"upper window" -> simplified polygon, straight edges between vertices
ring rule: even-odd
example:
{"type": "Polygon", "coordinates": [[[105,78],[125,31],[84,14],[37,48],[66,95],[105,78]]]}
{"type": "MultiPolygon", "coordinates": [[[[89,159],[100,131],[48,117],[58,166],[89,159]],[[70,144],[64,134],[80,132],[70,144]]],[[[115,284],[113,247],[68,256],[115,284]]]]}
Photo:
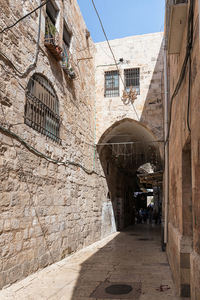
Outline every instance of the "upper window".
{"type": "Polygon", "coordinates": [[[70,31],[69,31],[67,26],[64,22],[63,33],[63,41],[65,45],[69,48],[70,48],[71,37],[72,35],[70,31]]]}
{"type": "Polygon", "coordinates": [[[109,72],[105,72],[105,97],[115,97],[119,96],[119,72],[117,71],[107,71],[109,72]]]}
{"type": "Polygon", "coordinates": [[[56,29],[56,25],[59,11],[57,7],[56,9],[54,2],[51,1],[51,0],[47,3],[46,7],[46,11],[45,28],[45,35],[44,44],[57,60],[61,60],[62,58],[62,49],[59,45],[59,35],[56,29]]]}
{"type": "Polygon", "coordinates": [[[43,134],[49,137],[55,141],[60,142],[59,134],[60,128],[59,105],[58,99],[54,90],[50,82],[44,77],[38,74],[34,74],[30,79],[28,83],[26,96],[25,113],[25,123],[34,129],[43,134]]]}
{"type": "Polygon", "coordinates": [[[124,72],[125,82],[126,90],[129,91],[131,87],[136,91],[139,96],[140,92],[140,69],[138,68],[135,68],[131,69],[125,69],[124,72]]]}
{"type": "Polygon", "coordinates": [[[65,23],[64,22],[63,33],[63,49],[62,62],[63,66],[68,67],[69,67],[69,51],[71,39],[71,33],[68,29],[65,23]]]}
{"type": "Polygon", "coordinates": [[[46,5],[46,17],[48,17],[51,21],[54,26],[56,25],[56,21],[58,14],[58,9],[53,5],[52,1],[49,1],[46,5]]]}

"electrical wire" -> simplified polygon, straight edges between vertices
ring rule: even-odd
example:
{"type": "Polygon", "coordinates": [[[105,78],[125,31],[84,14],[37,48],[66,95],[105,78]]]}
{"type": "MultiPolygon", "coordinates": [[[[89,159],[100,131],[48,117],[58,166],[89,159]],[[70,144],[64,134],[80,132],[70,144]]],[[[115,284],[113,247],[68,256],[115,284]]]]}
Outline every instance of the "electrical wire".
{"type": "Polygon", "coordinates": [[[7,135],[8,135],[17,140],[31,152],[36,155],[52,163],[59,165],[72,165],[78,167],[80,167],[83,171],[89,175],[95,174],[101,177],[105,178],[106,177],[102,175],[93,170],[90,170],[85,167],[79,163],[74,162],[69,160],[63,161],[55,160],[39,151],[30,145],[23,139],[15,133],[4,127],[5,126],[0,125],[0,131],[7,135]]]}
{"type": "MultiPolygon", "coordinates": [[[[115,66],[117,64],[113,63],[115,64],[110,64],[98,65],[95,67],[104,67],[115,66]]],[[[120,65],[120,62],[118,62],[118,65],[120,65]]]]}
{"type": "MultiPolygon", "coordinates": [[[[24,146],[31,152],[38,156],[58,165],[70,165],[68,164],[82,168],[84,172],[85,172],[89,175],[95,174],[101,177],[105,178],[106,177],[102,175],[92,170],[92,171],[89,170],[80,164],[67,160],[65,162],[61,162],[57,160],[52,159],[34,148],[34,147],[31,146],[24,140],[16,134],[8,129],[0,125],[0,130],[5,134],[10,136],[12,141],[12,143],[19,161],[20,167],[21,170],[26,183],[28,192],[32,201],[31,205],[33,205],[36,217],[41,229],[43,237],[45,241],[46,247],[48,251],[52,261],[53,264],[54,260],[54,259],[48,244],[48,241],[45,233],[45,229],[44,229],[40,220],[39,215],[37,210],[33,199],[33,195],[30,190],[22,165],[13,139],[15,139],[21,143],[24,146]]],[[[50,1],[48,0],[47,1],[43,3],[38,7],[23,17],[13,24],[3,29],[0,33],[2,33],[12,28],[18,23],[33,13],[37,10],[40,9],[38,34],[37,43],[36,53],[34,62],[27,68],[25,72],[20,72],[15,66],[12,62],[4,53],[0,52],[1,56],[9,62],[9,63],[16,71],[18,73],[22,76],[20,77],[25,77],[32,68],[36,66],[38,58],[41,27],[41,8],[50,1]]],[[[5,124],[10,128],[6,121],[6,118],[5,120],[5,124]]],[[[3,106],[2,108],[3,115],[4,115],[3,106]]],[[[43,0],[40,0],[40,4],[41,2],[43,0]]]]}
{"type": "Polygon", "coordinates": [[[191,0],[191,8],[190,6],[191,13],[190,11],[191,16],[189,20],[188,31],[188,40],[190,47],[189,61],[189,65],[188,76],[189,76],[188,83],[188,99],[187,116],[187,124],[188,130],[191,134],[190,122],[189,118],[190,114],[190,110],[191,92],[191,75],[192,77],[191,70],[191,51],[193,46],[193,42],[194,26],[194,4],[193,0],[191,0]]]}
{"type": "MultiPolygon", "coordinates": [[[[17,82],[22,89],[26,92],[27,90],[27,88],[22,85],[18,80],[18,79],[14,74],[7,70],[5,68],[2,64],[1,66],[5,72],[10,74],[11,76],[17,80],[17,82]]],[[[76,140],[77,138],[80,142],[85,144],[93,148],[95,148],[95,144],[91,143],[93,142],[86,141],[86,136],[84,140],[76,136],[76,140]]],[[[71,134],[74,134],[71,131],[64,126],[62,124],[61,122],[61,126],[63,126],[63,128],[63,129],[71,134]]],[[[8,128],[14,127],[14,126],[23,124],[25,123],[19,123],[15,124],[9,124],[10,127],[8,128]]],[[[82,135],[84,135],[84,133],[82,132],[79,133],[82,135]]],[[[62,141],[62,144],[66,142],[64,141],[62,141]]],[[[94,137],[90,136],[88,136],[92,138],[94,137]]]]}
{"type": "Polygon", "coordinates": [[[187,113],[187,123],[188,131],[191,132],[190,123],[189,117],[190,115],[190,109],[191,93],[191,55],[189,58],[189,74],[188,89],[188,98],[187,113]]]}
{"type": "MultiPolygon", "coordinates": [[[[119,73],[119,70],[115,56],[111,47],[106,33],[102,22],[99,14],[95,5],[94,1],[92,0],[92,3],[98,18],[103,32],[105,37],[111,53],[115,63],[116,67],[119,73]]],[[[119,74],[121,79],[124,85],[124,82],[120,74],[119,74]]]]}
{"type": "MultiPolygon", "coordinates": [[[[99,20],[101,27],[105,37],[111,53],[115,63],[115,65],[119,74],[121,80],[123,84],[124,88],[126,88],[125,85],[124,81],[120,73],[120,71],[118,67],[118,64],[116,60],[115,56],[111,47],[106,33],[101,19],[97,9],[95,5],[94,0],[91,0],[95,11],[99,20]]],[[[136,110],[134,104],[132,103],[133,108],[137,117],[138,121],[140,120],[136,110]]]]}
{"type": "Polygon", "coordinates": [[[112,59],[114,58],[107,54],[108,53],[104,50],[103,45],[102,47],[100,42],[98,45],[108,58],[112,59]]]}
{"type": "MultiPolygon", "coordinates": [[[[13,139],[13,136],[11,136],[11,138],[12,144],[15,150],[17,158],[18,158],[19,165],[20,167],[21,173],[24,178],[30,198],[29,203],[30,208],[32,206],[33,206],[35,214],[36,217],[39,225],[41,229],[42,235],[44,239],[46,246],[47,251],[48,251],[51,258],[52,263],[54,263],[55,262],[49,246],[48,241],[46,235],[45,229],[44,229],[40,220],[39,214],[35,205],[35,203],[33,199],[33,195],[30,189],[29,184],[26,177],[25,172],[24,172],[20,157],[18,154],[18,152],[13,139]],[[32,202],[31,204],[30,200],[32,200],[32,202]]],[[[6,121],[6,117],[2,106],[1,105],[2,111],[2,115],[3,113],[4,120],[8,127],[8,125],[6,121]]],[[[36,190],[37,192],[38,187],[38,185],[36,190]]]]}
{"type": "Polygon", "coordinates": [[[139,141],[131,142],[115,142],[103,143],[99,143],[95,145],[98,146],[103,146],[108,145],[106,146],[115,145],[133,145],[138,144],[136,145],[140,144],[138,145],[143,144],[149,144],[154,143],[152,144],[157,143],[162,143],[165,141],[161,140],[154,140],[156,141],[143,142],[139,141]]]}
{"type": "MultiPolygon", "coordinates": [[[[27,76],[30,71],[36,67],[38,59],[39,53],[40,36],[41,34],[41,20],[42,8],[49,0],[46,1],[46,2],[42,4],[33,11],[22,18],[20,20],[26,17],[35,11],[39,9],[40,9],[39,16],[39,20],[38,33],[36,47],[36,52],[34,62],[30,65],[28,67],[24,72],[22,72],[19,70],[18,69],[8,57],[8,56],[1,51],[0,52],[0,56],[6,60],[11,67],[16,71],[17,75],[20,75],[21,78],[23,78],[27,76]]],[[[13,27],[14,25],[7,27],[9,29],[13,27]]],[[[18,22],[14,24],[16,25],[19,21],[18,19],[18,22]]],[[[41,2],[43,0],[40,0],[40,4],[41,2]]]]}
{"type": "MultiPolygon", "coordinates": [[[[172,108],[173,102],[181,87],[186,74],[186,71],[187,65],[191,55],[191,52],[193,44],[193,26],[194,6],[194,1],[192,0],[190,1],[190,5],[188,17],[188,22],[187,41],[186,54],[182,66],[178,81],[174,91],[172,95],[170,103],[169,118],[169,124],[168,131],[165,143],[167,143],[169,140],[169,136],[171,127],[172,119],[172,108]]],[[[188,108],[189,110],[190,101],[190,91],[188,91],[188,108]]],[[[189,126],[189,121],[188,119],[189,115],[189,111],[187,113],[187,123],[189,126]]],[[[190,70],[189,72],[191,73],[191,68],[189,68],[190,70]]],[[[188,127],[189,132],[190,131],[190,127],[188,127]]],[[[191,77],[190,75],[189,79],[190,81],[190,77],[191,77]]]]}
{"type": "Polygon", "coordinates": [[[46,2],[40,4],[40,5],[30,12],[16,21],[16,22],[11,25],[6,27],[2,30],[1,29],[0,34],[4,33],[5,31],[9,30],[19,23],[21,21],[26,18],[30,15],[34,13],[36,11],[41,8],[49,2],[51,0],[49,0],[45,1],[46,2]]]}

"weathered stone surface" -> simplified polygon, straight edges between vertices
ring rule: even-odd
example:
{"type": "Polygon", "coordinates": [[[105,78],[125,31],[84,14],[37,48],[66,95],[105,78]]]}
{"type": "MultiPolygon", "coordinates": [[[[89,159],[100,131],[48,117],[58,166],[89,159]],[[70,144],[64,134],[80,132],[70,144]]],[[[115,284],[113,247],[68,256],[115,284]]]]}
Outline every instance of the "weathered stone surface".
{"type": "MultiPolygon", "coordinates": [[[[77,163],[92,171],[94,164],[94,131],[95,121],[94,96],[95,92],[94,69],[94,60],[84,59],[94,55],[94,45],[91,39],[86,39],[85,33],[86,27],[76,1],[56,0],[55,2],[60,11],[59,19],[56,25],[59,35],[59,43],[62,47],[63,25],[64,18],[72,34],[70,50],[73,55],[73,64],[76,74],[76,79],[72,80],[64,73],[60,65],[44,46],[45,18],[45,7],[42,8],[41,39],[37,65],[24,77],[20,76],[35,59],[36,44],[38,32],[39,11],[20,22],[12,29],[1,34],[1,50],[12,62],[19,72],[14,69],[8,61],[0,55],[0,107],[1,111],[0,124],[18,135],[28,144],[47,156],[59,161],[77,163]],[[58,97],[61,122],[60,136],[62,143],[58,144],[24,124],[24,111],[26,99],[26,88],[30,78],[35,72],[46,76],[53,86],[58,97]]],[[[0,128],[0,212],[1,216],[0,225],[0,254],[1,258],[0,275],[0,287],[20,279],[64,257],[77,250],[94,242],[114,230],[109,223],[106,231],[101,232],[103,203],[107,200],[105,196],[106,184],[104,178],[99,176],[103,173],[96,155],[95,160],[95,169],[98,174],[87,174],[81,167],[70,164],[62,165],[54,164],[29,151],[22,143],[6,134],[0,128]]],[[[1,1],[1,12],[0,25],[1,29],[10,24],[36,7],[40,1],[27,1],[22,4],[20,0],[15,1],[1,1]]]]}
{"type": "MultiPolygon", "coordinates": [[[[199,36],[199,27],[195,25],[199,22],[199,16],[198,1],[194,0],[194,14],[193,23],[194,21],[193,44],[191,54],[191,73],[189,76],[189,59],[187,67],[184,73],[184,79],[177,93],[172,102],[172,97],[179,79],[185,56],[185,50],[187,43],[187,36],[188,28],[186,20],[180,54],[168,55],[169,85],[170,89],[169,94],[169,103],[172,103],[171,116],[171,123],[169,139],[169,202],[168,251],[169,261],[171,266],[177,289],[184,296],[188,296],[190,291],[192,300],[200,299],[200,279],[200,208],[199,204],[200,188],[200,163],[199,146],[200,134],[199,111],[199,95],[200,91],[199,80],[200,75],[199,36]],[[191,74],[190,100],[188,97],[189,77],[191,74]]],[[[189,12],[189,5],[190,1],[187,8],[189,12]]]]}
{"type": "Polygon", "coordinates": [[[97,49],[95,62],[96,66],[96,86],[97,136],[97,142],[105,131],[117,121],[129,118],[136,121],[145,126],[154,134],[157,139],[163,139],[163,107],[161,98],[163,98],[162,91],[163,61],[163,33],[155,33],[151,34],[134,36],[109,41],[118,64],[118,69],[120,74],[119,85],[119,97],[104,97],[104,72],[109,71],[117,70],[114,60],[110,52],[107,42],[96,43],[96,49],[97,49]],[[136,114],[132,104],[124,104],[121,98],[125,87],[124,69],[139,68],[140,70],[140,93],[134,103],[136,114]],[[123,57],[123,62],[118,62],[123,57]],[[159,130],[155,129],[160,126],[159,130]]]}
{"type": "Polygon", "coordinates": [[[77,300],[106,299],[129,299],[152,300],[181,300],[185,299],[177,296],[175,290],[169,266],[167,260],[166,254],[160,250],[160,232],[159,228],[147,228],[144,231],[144,223],[127,231],[113,234],[106,238],[78,252],[63,260],[45,268],[17,283],[0,291],[0,300],[11,300],[15,299],[26,300],[30,298],[41,299],[77,300]],[[134,293],[123,295],[117,295],[105,294],[105,284],[130,284],[134,288],[134,293]],[[150,234],[151,239],[146,241],[150,234]]]}

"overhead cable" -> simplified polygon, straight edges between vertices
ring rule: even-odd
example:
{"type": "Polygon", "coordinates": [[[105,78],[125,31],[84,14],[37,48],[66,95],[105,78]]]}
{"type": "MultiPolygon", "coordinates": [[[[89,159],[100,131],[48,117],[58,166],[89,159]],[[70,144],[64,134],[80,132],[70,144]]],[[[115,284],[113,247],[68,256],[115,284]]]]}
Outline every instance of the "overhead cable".
{"type": "Polygon", "coordinates": [[[190,0],[190,5],[188,17],[188,23],[187,40],[187,44],[185,57],[182,66],[178,81],[174,91],[170,100],[169,122],[168,135],[167,133],[166,144],[168,141],[171,127],[172,115],[172,107],[174,98],[176,97],[181,87],[186,74],[186,70],[189,60],[189,76],[188,95],[188,101],[187,120],[187,124],[189,132],[191,131],[189,123],[189,116],[190,100],[190,96],[191,68],[191,64],[190,60],[193,43],[193,28],[194,8],[194,0],[190,0]]]}
{"type": "Polygon", "coordinates": [[[115,63],[117,69],[119,73],[121,79],[124,85],[124,82],[120,74],[117,62],[115,56],[111,47],[106,33],[101,19],[97,9],[93,0],[92,1],[92,3],[98,18],[103,32],[109,47],[111,53],[115,63]]]}
{"type": "Polygon", "coordinates": [[[41,8],[49,2],[51,0],[48,0],[44,2],[40,4],[40,5],[30,12],[16,21],[16,22],[11,25],[6,27],[2,30],[1,29],[0,34],[4,33],[5,31],[9,30],[21,21],[26,18],[30,15],[34,13],[36,11],[41,8]]]}
{"type": "MultiPolygon", "coordinates": [[[[32,64],[28,66],[26,70],[23,72],[22,72],[19,70],[18,69],[8,57],[8,56],[1,51],[0,50],[0,55],[3,59],[7,61],[8,63],[16,72],[21,78],[26,77],[30,71],[36,67],[38,59],[39,51],[40,38],[41,32],[41,22],[42,6],[44,6],[49,0],[46,1],[46,2],[42,4],[38,7],[32,12],[32,14],[35,10],[40,9],[39,18],[38,33],[36,47],[36,51],[35,58],[32,64]]],[[[13,24],[12,26],[8,27],[8,29],[14,26],[13,24]]],[[[40,3],[42,3],[42,0],[40,0],[40,3]]],[[[20,21],[18,19],[18,22],[14,24],[16,24],[20,21]]],[[[26,17],[27,16],[31,14],[30,12],[26,17]]],[[[25,17],[25,16],[23,17],[24,19],[25,17]]]]}
{"type": "Polygon", "coordinates": [[[31,152],[40,157],[52,163],[59,165],[72,165],[78,167],[80,167],[83,171],[89,175],[95,174],[101,177],[105,178],[106,177],[102,175],[93,170],[90,170],[85,167],[79,163],[74,162],[69,160],[61,161],[54,159],[53,159],[50,157],[39,151],[30,145],[23,139],[15,133],[1,125],[0,126],[0,131],[7,135],[8,135],[17,140],[31,152]]]}
{"type": "MultiPolygon", "coordinates": [[[[26,175],[24,171],[20,155],[18,153],[17,148],[14,142],[13,136],[11,134],[10,138],[11,137],[12,144],[16,153],[16,157],[17,156],[20,169],[20,172],[24,179],[26,184],[30,199],[29,200],[29,205],[30,207],[33,206],[35,214],[36,217],[42,233],[46,246],[47,251],[48,251],[51,258],[53,264],[55,262],[48,242],[48,238],[46,236],[46,231],[40,219],[40,214],[35,204],[34,197],[34,195],[30,188],[30,185],[27,180],[26,175]]],[[[6,124],[6,118],[3,107],[1,105],[3,117],[6,124]]],[[[37,192],[38,186],[37,187],[35,192],[37,192]]],[[[8,127],[8,124],[7,125],[8,127]]]]}
{"type": "Polygon", "coordinates": [[[128,142],[111,142],[99,143],[95,145],[98,146],[103,146],[108,145],[106,146],[115,145],[128,145],[141,144],[145,144],[158,143],[162,143],[165,141],[161,140],[154,140],[156,141],[140,142],[142,141],[128,142]]]}
{"type": "MultiPolygon", "coordinates": [[[[116,67],[119,74],[121,80],[123,84],[125,89],[126,89],[124,81],[120,73],[120,71],[118,67],[118,64],[116,60],[115,56],[111,47],[106,33],[101,19],[97,9],[93,0],[92,1],[93,6],[98,18],[103,32],[105,37],[111,53],[113,57],[115,64],[116,67]]],[[[134,104],[132,103],[131,103],[132,105],[138,120],[139,122],[139,117],[135,108],[134,104]]]]}

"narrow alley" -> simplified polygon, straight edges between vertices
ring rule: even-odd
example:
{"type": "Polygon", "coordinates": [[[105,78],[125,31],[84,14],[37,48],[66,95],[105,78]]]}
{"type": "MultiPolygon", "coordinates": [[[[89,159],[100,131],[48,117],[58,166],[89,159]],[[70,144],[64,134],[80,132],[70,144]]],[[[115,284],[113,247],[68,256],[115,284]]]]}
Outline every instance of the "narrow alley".
{"type": "Polygon", "coordinates": [[[90,300],[94,299],[99,300],[111,299],[154,300],[174,300],[183,299],[176,296],[170,270],[165,253],[161,251],[160,234],[160,226],[153,224],[140,224],[128,228],[124,231],[113,234],[101,241],[97,242],[86,248],[57,263],[50,266],[5,289],[0,292],[0,300],[44,300],[90,300]],[[109,289],[113,285],[115,286],[109,289]]]}
{"type": "Polygon", "coordinates": [[[152,300],[176,300],[181,299],[200,300],[200,104],[200,0],[176,0],[126,1],[108,0],[0,0],[0,253],[0,300],[109,300],[113,299],[152,300]]]}

